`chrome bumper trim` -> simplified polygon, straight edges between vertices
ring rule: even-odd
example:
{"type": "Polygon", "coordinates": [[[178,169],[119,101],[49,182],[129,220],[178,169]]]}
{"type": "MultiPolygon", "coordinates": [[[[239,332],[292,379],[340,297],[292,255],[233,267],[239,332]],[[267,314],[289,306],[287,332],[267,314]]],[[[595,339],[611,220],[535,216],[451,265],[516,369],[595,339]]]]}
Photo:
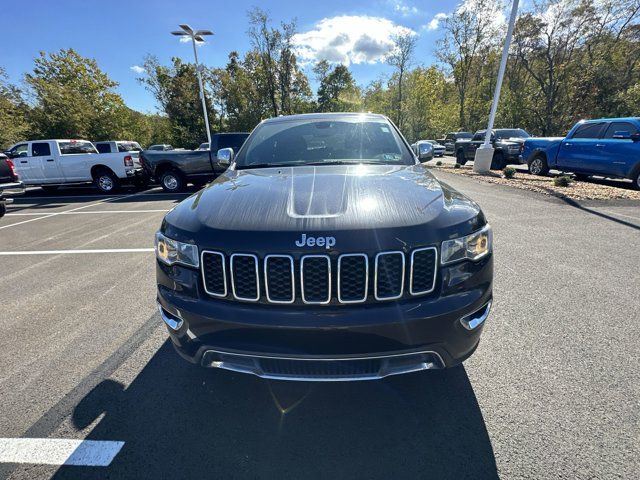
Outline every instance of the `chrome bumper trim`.
{"type": "Polygon", "coordinates": [[[250,374],[263,378],[277,380],[327,382],[373,380],[395,375],[433,369],[441,369],[445,367],[444,362],[439,354],[433,351],[424,351],[386,355],[380,355],[361,357],[294,357],[234,353],[218,350],[210,349],[205,351],[202,357],[202,366],[250,374]],[[357,371],[360,367],[359,363],[368,362],[369,371],[357,371]],[[278,368],[278,362],[282,362],[280,371],[274,371],[274,365],[278,368]],[[372,365],[377,366],[375,371],[371,370],[372,365]]]}
{"type": "Polygon", "coordinates": [[[161,317],[164,323],[172,330],[176,331],[180,329],[184,322],[183,320],[171,314],[167,311],[158,303],[157,305],[161,317]]]}
{"type": "Polygon", "coordinates": [[[464,328],[468,330],[473,330],[482,324],[488,318],[491,308],[492,302],[491,300],[486,304],[482,308],[471,314],[461,318],[460,321],[464,328]]]}

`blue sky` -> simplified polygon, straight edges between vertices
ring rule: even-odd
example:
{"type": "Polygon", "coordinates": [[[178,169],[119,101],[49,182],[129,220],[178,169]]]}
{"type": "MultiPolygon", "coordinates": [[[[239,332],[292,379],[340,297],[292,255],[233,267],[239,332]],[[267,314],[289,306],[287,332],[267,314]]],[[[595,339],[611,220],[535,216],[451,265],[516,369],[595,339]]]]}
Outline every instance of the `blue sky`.
{"type": "Polygon", "coordinates": [[[437,20],[454,9],[457,1],[375,0],[270,1],[263,2],[239,0],[127,1],[35,1],[27,2],[5,2],[2,8],[4,18],[13,20],[4,22],[0,47],[0,65],[6,69],[11,81],[19,84],[24,73],[33,69],[33,59],[41,50],[50,51],[71,47],[83,55],[95,58],[102,69],[119,84],[118,91],[130,107],[142,111],[155,111],[154,99],[136,81],[137,74],[131,68],[140,64],[146,53],[156,54],[164,64],[176,55],[192,62],[191,46],[168,34],[180,23],[187,23],[196,28],[211,29],[217,34],[198,50],[201,61],[210,66],[224,66],[229,51],[237,50],[243,53],[250,47],[246,31],[248,27],[246,13],[255,4],[268,11],[276,22],[297,19],[299,48],[307,62],[323,57],[349,64],[358,84],[365,85],[380,75],[390,71],[381,59],[391,34],[406,27],[418,35],[416,63],[432,64],[435,44],[441,33],[437,26],[437,20]]]}

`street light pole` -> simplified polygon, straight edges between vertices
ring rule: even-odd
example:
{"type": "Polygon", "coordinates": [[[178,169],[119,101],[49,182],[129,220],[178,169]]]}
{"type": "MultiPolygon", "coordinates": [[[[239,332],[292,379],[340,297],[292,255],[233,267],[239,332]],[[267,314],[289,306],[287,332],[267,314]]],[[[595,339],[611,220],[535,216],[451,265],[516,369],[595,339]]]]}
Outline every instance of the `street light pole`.
{"type": "Polygon", "coordinates": [[[498,73],[487,129],[485,135],[484,143],[476,150],[474,164],[474,171],[479,172],[489,172],[494,150],[490,142],[491,134],[493,128],[504,75],[513,32],[518,8],[519,0],[513,0],[511,12],[504,46],[498,73]]]}
{"type": "Polygon", "coordinates": [[[205,96],[200,66],[198,60],[196,45],[196,41],[204,42],[203,36],[209,35],[213,35],[213,32],[206,30],[200,30],[194,31],[189,25],[181,24],[180,26],[183,31],[178,31],[170,32],[174,35],[179,36],[189,36],[192,42],[193,49],[195,60],[196,71],[199,85],[200,96],[203,110],[206,130],[208,143],[209,143],[209,150],[211,147],[211,136],[205,96]]]}

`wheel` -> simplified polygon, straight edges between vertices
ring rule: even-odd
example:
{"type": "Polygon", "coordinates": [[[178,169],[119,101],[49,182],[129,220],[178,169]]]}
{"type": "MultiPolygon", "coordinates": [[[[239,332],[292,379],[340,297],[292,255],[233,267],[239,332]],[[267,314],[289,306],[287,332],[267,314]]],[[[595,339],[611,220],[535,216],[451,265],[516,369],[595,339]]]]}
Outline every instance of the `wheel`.
{"type": "Polygon", "coordinates": [[[44,185],[46,186],[41,186],[42,190],[47,193],[52,193],[56,192],[59,188],[59,186],[55,185],[44,185]]]}
{"type": "Polygon", "coordinates": [[[463,150],[458,150],[456,153],[456,161],[461,165],[465,165],[467,161],[465,157],[464,152],[463,150]]]}
{"type": "Polygon", "coordinates": [[[185,186],[185,182],[181,173],[174,169],[170,169],[163,172],[160,177],[160,184],[164,191],[171,193],[181,192],[185,186]]]}
{"type": "Polygon", "coordinates": [[[640,167],[639,170],[638,168],[634,174],[634,177],[632,178],[633,182],[633,188],[637,190],[640,190],[640,167]]]}
{"type": "Polygon", "coordinates": [[[1,218],[5,215],[6,211],[6,206],[4,202],[5,201],[0,201],[0,218],[1,218]]]}
{"type": "Polygon", "coordinates": [[[117,176],[112,172],[108,170],[104,169],[96,172],[94,179],[94,184],[99,191],[106,194],[112,193],[117,190],[119,186],[119,182],[117,176]]]}
{"type": "Polygon", "coordinates": [[[539,154],[529,161],[528,166],[529,173],[542,176],[546,175],[549,171],[549,169],[546,158],[541,154],[539,154]]]}
{"type": "Polygon", "coordinates": [[[493,170],[501,170],[505,167],[505,163],[504,156],[502,152],[499,151],[494,153],[491,164],[490,169],[493,170]]]}

